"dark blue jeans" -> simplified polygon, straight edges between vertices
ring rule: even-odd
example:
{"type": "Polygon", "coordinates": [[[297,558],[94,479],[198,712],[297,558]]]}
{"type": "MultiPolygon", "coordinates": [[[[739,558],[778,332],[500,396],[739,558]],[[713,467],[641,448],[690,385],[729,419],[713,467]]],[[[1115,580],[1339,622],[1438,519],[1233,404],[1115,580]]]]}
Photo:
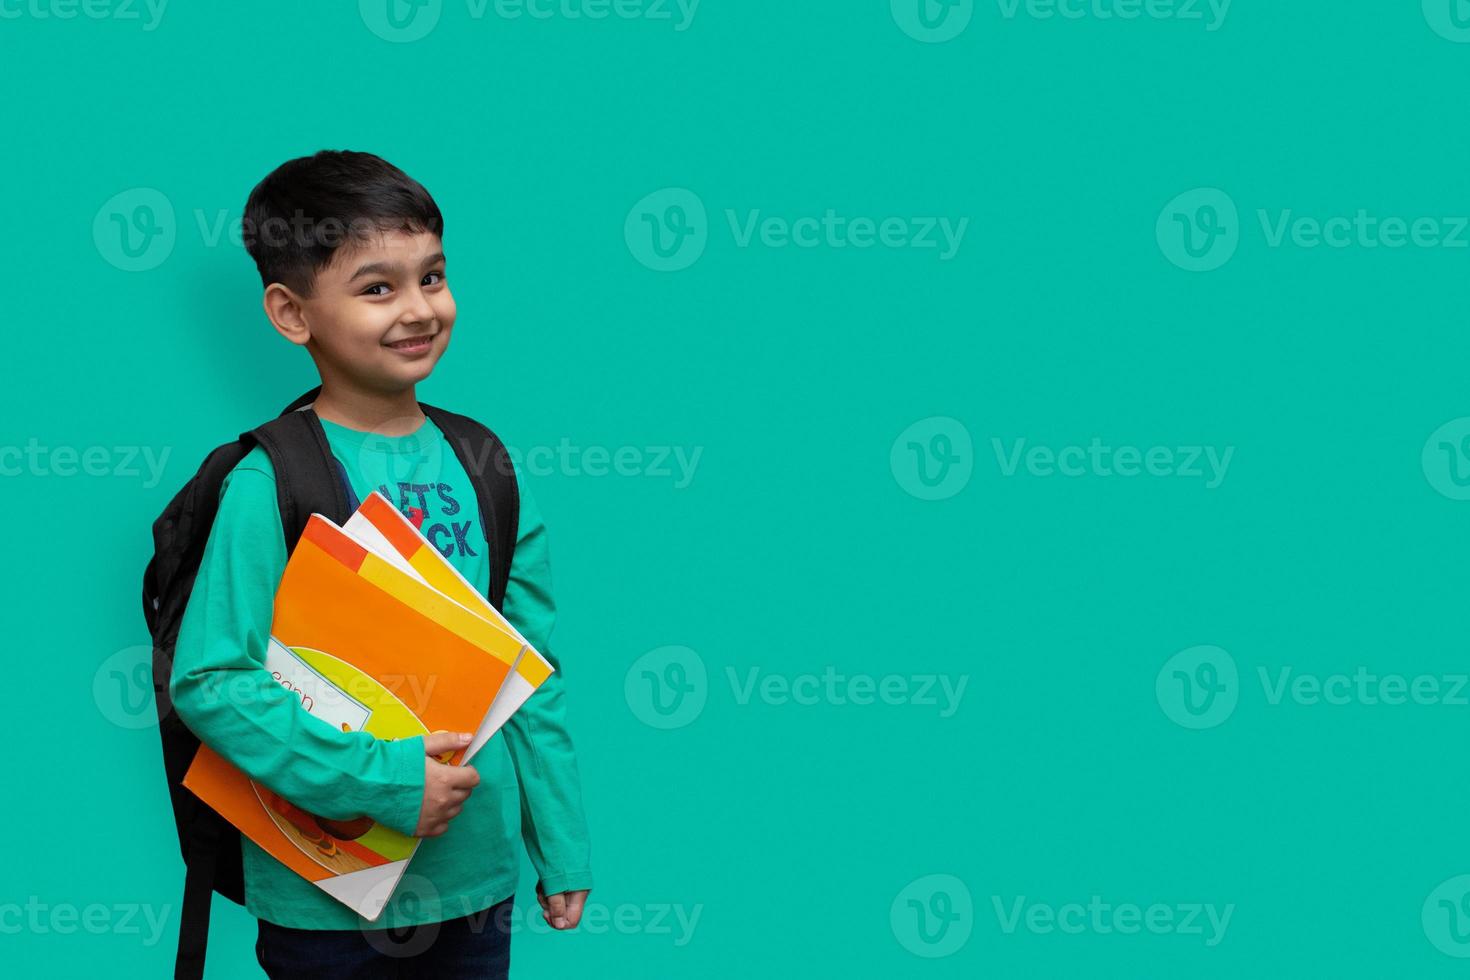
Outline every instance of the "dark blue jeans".
{"type": "Polygon", "coordinates": [[[446,921],[402,929],[318,930],[291,928],[260,920],[256,948],[257,959],[270,980],[392,980],[422,977],[449,979],[506,980],[508,973],[514,895],[488,909],[446,921]]]}

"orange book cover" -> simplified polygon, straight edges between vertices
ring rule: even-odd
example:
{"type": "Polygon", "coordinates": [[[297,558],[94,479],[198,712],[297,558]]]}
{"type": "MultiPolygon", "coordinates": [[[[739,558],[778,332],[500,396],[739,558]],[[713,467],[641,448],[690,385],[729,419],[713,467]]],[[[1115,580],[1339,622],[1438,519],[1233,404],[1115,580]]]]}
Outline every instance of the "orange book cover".
{"type": "Polygon", "coordinates": [[[374,490],[361,503],[356,512],[343,526],[344,531],[394,562],[402,570],[435,588],[513,636],[524,645],[524,652],[516,663],[465,753],[465,762],[469,761],[528,699],[553,672],[552,666],[489,601],[380,491],[374,490]]]}
{"type": "MultiPolygon", "coordinates": [[[[277,591],[265,669],[301,699],[302,708],[326,724],[388,740],[444,731],[476,731],[523,651],[524,643],[378,555],[319,514],[313,514],[290,558],[277,591]]],[[[183,784],[266,851],[368,920],[378,918],[419,842],[365,817],[348,821],[325,820],[300,808],[252,780],[207,745],[201,747],[183,784]]],[[[464,749],[444,761],[460,765],[464,749]]]]}

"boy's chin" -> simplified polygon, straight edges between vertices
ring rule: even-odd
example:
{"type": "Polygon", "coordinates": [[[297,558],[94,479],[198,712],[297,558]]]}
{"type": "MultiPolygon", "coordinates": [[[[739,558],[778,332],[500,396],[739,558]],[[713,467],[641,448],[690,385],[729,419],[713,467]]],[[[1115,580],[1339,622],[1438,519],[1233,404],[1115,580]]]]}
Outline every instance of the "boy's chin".
{"type": "Polygon", "coordinates": [[[440,355],[438,351],[432,351],[422,357],[411,359],[406,359],[389,351],[385,351],[389,359],[386,373],[389,378],[401,384],[414,384],[425,379],[431,374],[438,362],[440,355]]]}

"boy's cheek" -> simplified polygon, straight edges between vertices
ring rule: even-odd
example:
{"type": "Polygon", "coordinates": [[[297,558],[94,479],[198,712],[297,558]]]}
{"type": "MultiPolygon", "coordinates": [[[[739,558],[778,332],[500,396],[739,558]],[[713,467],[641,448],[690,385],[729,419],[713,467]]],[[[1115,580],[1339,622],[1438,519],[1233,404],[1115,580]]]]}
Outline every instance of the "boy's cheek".
{"type": "Polygon", "coordinates": [[[433,305],[436,315],[446,336],[453,326],[457,315],[457,305],[446,288],[440,301],[436,301],[433,305]]]}

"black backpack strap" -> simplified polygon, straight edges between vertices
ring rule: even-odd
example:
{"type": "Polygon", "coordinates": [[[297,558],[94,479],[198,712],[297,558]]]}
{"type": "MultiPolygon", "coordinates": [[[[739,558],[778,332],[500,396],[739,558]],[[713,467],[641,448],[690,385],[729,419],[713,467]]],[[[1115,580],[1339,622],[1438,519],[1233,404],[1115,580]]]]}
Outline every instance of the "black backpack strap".
{"type": "Polygon", "coordinates": [[[280,414],[284,415],[290,412],[296,411],[312,404],[320,394],[322,386],[318,385],[303,394],[286,406],[280,414]]]}
{"type": "Polygon", "coordinates": [[[319,387],[299,397],[277,418],[241,435],[241,439],[261,445],[269,454],[276,476],[277,495],[287,552],[292,552],[311,514],[318,512],[340,524],[349,518],[355,507],[349,499],[351,491],[329,445],[319,419],[313,409],[301,408],[314,400],[319,387]]]}
{"type": "Polygon", "coordinates": [[[186,862],[186,874],[179,928],[179,937],[174,974],[175,980],[202,980],[204,969],[217,861],[225,836],[222,832],[222,818],[206,807],[201,807],[189,836],[190,853],[186,862]]]}
{"type": "Polygon", "coordinates": [[[443,433],[473,483],[490,552],[490,600],[495,609],[501,609],[508,583],[519,526],[519,494],[513,463],[505,446],[490,429],[468,417],[420,403],[420,407],[443,433]]]}
{"type": "MultiPolygon", "coordinates": [[[[240,462],[248,448],[229,442],[213,450],[201,465],[196,475],[181,488],[152,527],[154,553],[145,570],[143,596],[144,616],[151,634],[158,634],[161,626],[167,624],[158,645],[168,648],[171,663],[172,648],[183,613],[183,603],[188,594],[218,508],[218,489],[226,475],[240,462]],[[173,608],[161,608],[159,603],[171,597],[179,604],[173,608]]],[[[167,677],[162,688],[165,699],[159,702],[160,718],[172,710],[167,700],[167,677]]]]}

